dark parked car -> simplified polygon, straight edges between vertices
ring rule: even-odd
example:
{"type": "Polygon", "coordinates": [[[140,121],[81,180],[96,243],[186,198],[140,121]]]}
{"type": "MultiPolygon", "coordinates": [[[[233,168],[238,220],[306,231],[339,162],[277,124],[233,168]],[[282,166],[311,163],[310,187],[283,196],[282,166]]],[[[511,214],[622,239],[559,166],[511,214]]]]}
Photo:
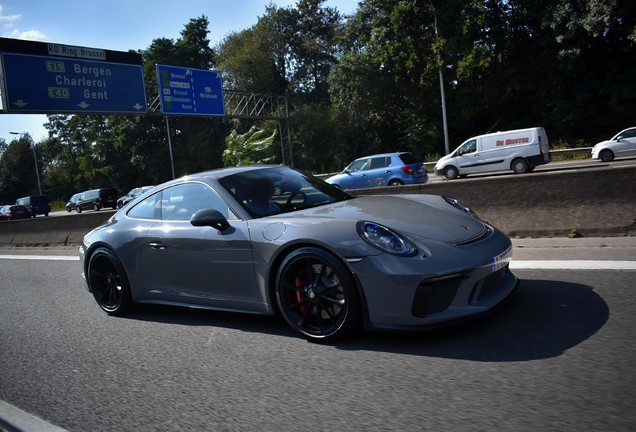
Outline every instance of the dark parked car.
{"type": "Polygon", "coordinates": [[[428,182],[428,175],[424,163],[409,152],[378,154],[359,158],[352,162],[340,173],[328,178],[327,182],[343,189],[354,189],[384,186],[395,186],[407,184],[419,184],[428,182]]]}
{"type": "Polygon", "coordinates": [[[139,187],[131,189],[127,194],[121,197],[117,201],[117,208],[121,208],[129,202],[131,201],[153,187],[155,186],[142,186],[144,187],[139,187]]]}
{"type": "Polygon", "coordinates": [[[72,196],[66,204],[66,208],[67,212],[70,212],[75,209],[78,201],[81,195],[81,193],[77,193],[73,195],[72,196]]]}
{"type": "Polygon", "coordinates": [[[78,213],[84,210],[88,210],[92,209],[97,211],[103,208],[108,207],[115,209],[117,205],[118,193],[117,189],[113,188],[101,188],[99,189],[94,189],[83,192],[76,203],[75,208],[78,213]]]}
{"type": "Polygon", "coordinates": [[[22,205],[6,205],[0,207],[0,220],[9,220],[28,219],[31,217],[29,211],[22,205]]]}
{"type": "Polygon", "coordinates": [[[167,304],[272,315],[279,313],[296,332],[312,340],[327,341],[345,337],[361,329],[418,330],[477,316],[493,309],[511,294],[519,282],[509,268],[512,252],[511,241],[505,234],[477,217],[471,210],[454,199],[436,195],[414,194],[355,197],[321,180],[288,167],[262,166],[220,169],[186,176],[155,187],[148,195],[123,208],[85,236],[79,251],[84,282],[100,307],[109,314],[122,315],[138,303],[167,304]]]}
{"type": "Polygon", "coordinates": [[[19,198],[16,202],[17,205],[22,205],[30,212],[30,216],[34,218],[38,215],[41,214],[48,216],[51,210],[48,198],[46,195],[33,195],[35,196],[30,196],[19,198]]]}

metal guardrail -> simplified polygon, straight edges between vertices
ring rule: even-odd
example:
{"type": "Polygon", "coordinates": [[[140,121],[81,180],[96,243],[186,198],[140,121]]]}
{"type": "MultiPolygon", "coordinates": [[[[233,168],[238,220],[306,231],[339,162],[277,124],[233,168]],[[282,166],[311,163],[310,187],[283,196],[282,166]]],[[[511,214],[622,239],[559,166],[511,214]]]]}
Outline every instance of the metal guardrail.
{"type": "Polygon", "coordinates": [[[557,150],[553,150],[549,153],[553,154],[586,154],[584,153],[591,154],[592,148],[593,147],[583,147],[581,148],[563,149],[557,150]]]}

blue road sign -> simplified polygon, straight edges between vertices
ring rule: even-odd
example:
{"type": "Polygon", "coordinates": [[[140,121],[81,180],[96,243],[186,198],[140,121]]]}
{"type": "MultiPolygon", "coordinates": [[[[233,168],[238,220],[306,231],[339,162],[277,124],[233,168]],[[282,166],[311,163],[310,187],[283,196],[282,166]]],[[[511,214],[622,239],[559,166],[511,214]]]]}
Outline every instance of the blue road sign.
{"type": "Polygon", "coordinates": [[[147,106],[142,65],[88,60],[2,52],[6,93],[5,101],[8,111],[18,113],[110,113],[142,114],[147,112],[147,106]]]}
{"type": "Polygon", "coordinates": [[[156,65],[162,114],[187,115],[224,116],[225,112],[222,89],[221,74],[217,71],[178,67],[162,65],[156,65]]]}

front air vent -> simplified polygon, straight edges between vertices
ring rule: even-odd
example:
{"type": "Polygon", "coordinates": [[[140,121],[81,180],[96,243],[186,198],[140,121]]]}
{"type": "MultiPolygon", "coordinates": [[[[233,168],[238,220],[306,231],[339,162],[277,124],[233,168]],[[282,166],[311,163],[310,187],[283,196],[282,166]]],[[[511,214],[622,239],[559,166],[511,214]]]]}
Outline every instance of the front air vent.
{"type": "Polygon", "coordinates": [[[420,283],[415,294],[412,305],[412,315],[422,318],[432,314],[446,310],[450,305],[453,300],[464,277],[460,274],[454,274],[441,277],[425,280],[420,283]]]}

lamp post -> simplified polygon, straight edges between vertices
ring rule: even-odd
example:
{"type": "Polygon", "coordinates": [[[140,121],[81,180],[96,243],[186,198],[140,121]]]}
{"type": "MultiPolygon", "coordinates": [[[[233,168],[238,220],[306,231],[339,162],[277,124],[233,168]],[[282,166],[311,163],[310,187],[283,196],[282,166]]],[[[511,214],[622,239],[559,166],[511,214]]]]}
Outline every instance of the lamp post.
{"type": "MultiPolygon", "coordinates": [[[[38,187],[39,194],[42,195],[41,185],[40,181],[39,172],[36,154],[35,151],[35,146],[34,144],[30,144],[30,146],[32,150],[35,164],[35,168],[38,187]]],[[[17,135],[28,135],[28,133],[26,132],[9,132],[10,134],[17,135]]]]}

